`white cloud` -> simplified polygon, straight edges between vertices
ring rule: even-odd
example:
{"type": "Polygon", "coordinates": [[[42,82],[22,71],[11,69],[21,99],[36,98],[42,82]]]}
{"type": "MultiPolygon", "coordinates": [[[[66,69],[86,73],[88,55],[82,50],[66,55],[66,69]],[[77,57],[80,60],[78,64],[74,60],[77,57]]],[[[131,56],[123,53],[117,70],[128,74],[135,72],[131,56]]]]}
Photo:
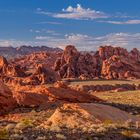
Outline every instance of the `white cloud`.
{"type": "Polygon", "coordinates": [[[92,19],[90,20],[102,18],[107,18],[110,16],[104,13],[104,12],[93,10],[89,8],[86,9],[84,8],[79,4],[78,3],[76,8],[75,8],[71,6],[68,6],[68,8],[64,9],[63,8],[61,13],[52,13],[44,11],[41,9],[37,9],[37,13],[46,15],[51,16],[57,18],[73,19],[80,20],[85,20],[92,19]]]}
{"type": "Polygon", "coordinates": [[[15,46],[13,47],[24,45],[30,45],[34,46],[45,45],[51,47],[58,47],[63,48],[67,45],[71,44],[76,46],[78,50],[87,51],[93,51],[97,50],[98,47],[101,46],[107,45],[118,46],[126,48],[129,50],[133,48],[140,48],[140,33],[130,34],[132,33],[113,33],[103,36],[97,36],[97,37],[85,35],[83,34],[68,34],[63,37],[57,36],[37,36],[36,35],[35,40],[29,41],[13,40],[15,39],[4,40],[0,39],[0,46],[8,47],[9,46],[15,46]]]}
{"type": "Polygon", "coordinates": [[[40,41],[48,44],[48,46],[55,47],[59,47],[64,48],[66,45],[71,44],[75,45],[80,50],[96,50],[99,46],[106,45],[110,45],[123,47],[129,49],[131,49],[135,47],[138,48],[140,47],[140,33],[131,34],[129,33],[113,33],[111,34],[107,34],[109,35],[95,37],[81,34],[75,34],[65,35],[65,37],[63,38],[57,38],[53,37],[43,36],[36,37],[36,39],[40,41]]]}
{"type": "Polygon", "coordinates": [[[11,39],[6,40],[8,39],[0,39],[0,47],[7,47],[11,46],[15,47],[25,45],[32,45],[35,43],[32,41],[26,41],[11,39]]]}
{"type": "Polygon", "coordinates": [[[130,20],[126,21],[98,21],[101,22],[113,24],[122,25],[129,25],[136,24],[140,24],[140,20],[130,20]]]}
{"type": "Polygon", "coordinates": [[[35,39],[40,40],[47,40],[52,39],[52,37],[46,36],[36,36],[35,39]]]}
{"type": "Polygon", "coordinates": [[[29,31],[33,33],[42,34],[43,33],[44,34],[48,34],[54,36],[58,36],[62,34],[55,32],[57,31],[44,29],[36,30],[30,29],[29,31]]]}

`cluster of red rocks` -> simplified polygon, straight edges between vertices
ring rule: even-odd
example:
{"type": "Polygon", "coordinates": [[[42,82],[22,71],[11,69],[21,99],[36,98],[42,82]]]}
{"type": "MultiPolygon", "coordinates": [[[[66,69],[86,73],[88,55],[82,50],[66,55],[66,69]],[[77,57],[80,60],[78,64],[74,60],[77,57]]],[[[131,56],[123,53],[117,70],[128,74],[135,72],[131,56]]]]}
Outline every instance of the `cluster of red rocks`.
{"type": "Polygon", "coordinates": [[[99,55],[102,59],[100,60],[104,60],[102,62],[101,74],[103,78],[110,79],[119,79],[136,78],[140,78],[140,52],[135,48],[131,51],[129,52],[125,49],[117,47],[118,48],[114,48],[110,46],[106,47],[101,47],[99,50],[99,55]]]}
{"type": "Polygon", "coordinates": [[[52,66],[54,62],[51,61],[55,61],[53,57],[53,60],[51,60],[49,55],[43,52],[39,52],[41,53],[35,53],[28,56],[25,56],[21,58],[17,59],[17,58],[13,60],[8,62],[5,58],[1,56],[0,59],[0,76],[2,80],[6,83],[14,85],[20,84],[18,85],[35,85],[52,83],[56,82],[59,78],[58,74],[53,70],[51,64],[52,66]]]}
{"type": "Polygon", "coordinates": [[[62,55],[56,62],[54,66],[55,69],[59,74],[61,78],[71,78],[90,79],[96,78],[113,79],[121,79],[136,78],[140,78],[140,53],[136,48],[129,52],[126,49],[118,47],[114,47],[110,46],[100,47],[98,51],[93,55],[89,53],[81,54],[83,53],[78,52],[74,46],[68,45],[65,49],[62,55]]]}
{"type": "Polygon", "coordinates": [[[69,45],[68,47],[67,45],[62,55],[59,59],[56,60],[54,67],[55,71],[59,71],[58,72],[61,78],[73,78],[90,79],[96,77],[98,77],[98,68],[97,70],[98,63],[96,58],[89,53],[83,54],[77,51],[77,49],[73,46],[69,45]]]}
{"type": "Polygon", "coordinates": [[[14,59],[10,61],[7,61],[5,57],[0,56],[0,75],[5,82],[8,83],[18,84],[23,85],[35,85],[51,83],[55,82],[61,78],[68,78],[91,79],[98,78],[111,79],[121,79],[136,78],[140,78],[140,53],[137,49],[133,49],[133,50],[129,52],[125,49],[124,48],[108,46],[100,47],[98,51],[93,54],[94,53],[87,52],[89,53],[84,53],[78,52],[76,48],[74,46],[68,45],[63,52],[53,52],[49,53],[45,52],[39,52],[28,55],[14,59]]]}
{"type": "Polygon", "coordinates": [[[89,103],[102,101],[102,100],[96,97],[85,92],[76,90],[69,87],[68,88],[68,84],[62,82],[58,82],[52,86],[50,87],[44,86],[38,85],[40,86],[18,86],[16,90],[16,88],[12,88],[12,89],[7,86],[6,87],[2,81],[0,81],[0,115],[9,111],[15,107],[20,106],[32,107],[47,106],[53,103],[58,103],[56,102],[62,103],[66,102],[79,103],[89,103]]]}

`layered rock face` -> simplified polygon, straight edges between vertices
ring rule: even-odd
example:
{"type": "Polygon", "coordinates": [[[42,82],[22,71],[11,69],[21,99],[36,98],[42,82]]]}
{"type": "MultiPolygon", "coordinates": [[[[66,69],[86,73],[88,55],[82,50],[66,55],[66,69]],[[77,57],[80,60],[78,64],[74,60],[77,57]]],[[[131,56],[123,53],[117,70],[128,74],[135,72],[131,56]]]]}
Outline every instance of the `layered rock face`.
{"type": "Polygon", "coordinates": [[[50,59],[50,55],[45,53],[46,52],[39,52],[41,53],[33,54],[30,56],[26,56],[22,58],[12,60],[12,61],[7,62],[6,58],[2,57],[0,59],[0,75],[3,81],[6,83],[13,85],[18,85],[16,84],[23,85],[37,85],[42,84],[53,83],[60,79],[58,75],[52,68],[53,65],[55,60],[54,59],[54,54],[50,59]]]}
{"type": "Polygon", "coordinates": [[[136,78],[140,78],[140,52],[136,49],[134,49],[130,52],[128,52],[124,49],[120,48],[116,48],[110,47],[110,50],[114,50],[111,52],[113,52],[111,56],[109,58],[109,53],[106,57],[105,54],[108,52],[103,52],[104,48],[103,49],[99,54],[103,60],[102,61],[101,76],[106,79],[121,79],[136,78]]]}
{"type": "Polygon", "coordinates": [[[48,87],[44,85],[33,86],[27,87],[22,86],[24,87],[19,86],[18,88],[14,90],[14,94],[13,95],[19,105],[26,106],[37,106],[46,105],[50,103],[54,103],[59,102],[63,103],[64,102],[81,103],[86,103],[101,102],[102,100],[97,97],[94,96],[89,94],[89,93],[81,91],[78,91],[69,87],[66,83],[64,87],[64,84],[57,82],[59,83],[52,85],[54,86],[48,87]]]}
{"type": "Polygon", "coordinates": [[[75,78],[88,79],[92,79],[98,77],[98,78],[113,79],[119,79],[136,78],[140,78],[140,53],[137,49],[133,49],[133,50],[129,52],[125,49],[124,48],[108,46],[100,47],[98,51],[93,55],[89,53],[81,54],[83,53],[78,52],[74,46],[67,46],[66,47],[61,57],[62,58],[57,59],[57,60],[54,66],[55,70],[58,71],[59,75],[63,78],[75,78]]]}
{"type": "Polygon", "coordinates": [[[96,69],[97,65],[97,62],[95,57],[88,53],[84,54],[79,53],[74,46],[68,45],[70,46],[66,46],[66,47],[61,57],[62,58],[57,59],[57,60],[54,66],[54,69],[60,73],[61,78],[80,78],[84,79],[84,78],[88,79],[88,78],[90,79],[95,77],[98,76],[98,70],[96,69]]]}
{"type": "Polygon", "coordinates": [[[0,81],[0,115],[4,113],[5,113],[10,110],[16,106],[16,102],[12,95],[12,93],[7,86],[4,85],[2,81],[0,81]]]}

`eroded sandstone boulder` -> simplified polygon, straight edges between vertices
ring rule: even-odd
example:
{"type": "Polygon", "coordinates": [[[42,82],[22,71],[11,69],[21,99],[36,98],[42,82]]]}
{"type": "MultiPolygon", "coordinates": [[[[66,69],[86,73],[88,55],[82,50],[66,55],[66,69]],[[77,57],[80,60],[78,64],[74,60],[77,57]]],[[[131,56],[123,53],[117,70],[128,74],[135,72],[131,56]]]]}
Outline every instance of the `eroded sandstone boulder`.
{"type": "Polygon", "coordinates": [[[2,81],[0,81],[0,115],[4,113],[5,113],[10,110],[16,106],[16,102],[12,95],[12,93],[8,87],[4,85],[2,81]]]}

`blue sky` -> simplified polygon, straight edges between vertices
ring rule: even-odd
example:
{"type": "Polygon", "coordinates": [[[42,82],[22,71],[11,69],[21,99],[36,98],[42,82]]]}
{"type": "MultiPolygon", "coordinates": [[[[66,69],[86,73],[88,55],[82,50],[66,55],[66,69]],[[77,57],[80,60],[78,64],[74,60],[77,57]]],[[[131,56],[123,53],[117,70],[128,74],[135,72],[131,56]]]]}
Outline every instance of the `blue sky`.
{"type": "Polygon", "coordinates": [[[76,45],[79,50],[95,50],[98,46],[103,45],[111,45],[124,47],[128,49],[135,47],[139,48],[140,40],[140,0],[0,0],[0,46],[8,46],[33,45],[46,45],[52,47],[59,47],[63,48],[65,45],[70,44],[76,45]]]}

